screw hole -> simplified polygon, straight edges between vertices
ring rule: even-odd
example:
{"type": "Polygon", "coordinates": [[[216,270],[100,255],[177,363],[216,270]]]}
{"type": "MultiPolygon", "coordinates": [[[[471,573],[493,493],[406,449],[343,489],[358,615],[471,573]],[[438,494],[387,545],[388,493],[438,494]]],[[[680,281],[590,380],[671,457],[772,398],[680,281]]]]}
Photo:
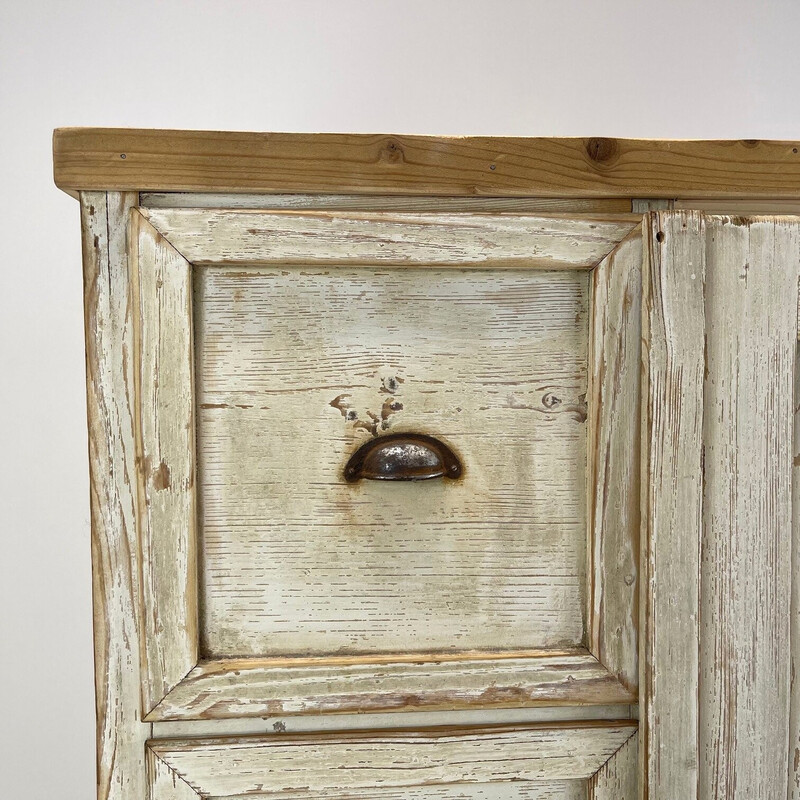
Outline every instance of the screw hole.
{"type": "Polygon", "coordinates": [[[120,158],[124,160],[125,158],[126,160],[126,155],[127,154],[124,153],[120,154],[120,158]]]}
{"type": "Polygon", "coordinates": [[[491,164],[490,166],[490,170],[494,171],[496,169],[496,165],[495,164],[491,164]]]}

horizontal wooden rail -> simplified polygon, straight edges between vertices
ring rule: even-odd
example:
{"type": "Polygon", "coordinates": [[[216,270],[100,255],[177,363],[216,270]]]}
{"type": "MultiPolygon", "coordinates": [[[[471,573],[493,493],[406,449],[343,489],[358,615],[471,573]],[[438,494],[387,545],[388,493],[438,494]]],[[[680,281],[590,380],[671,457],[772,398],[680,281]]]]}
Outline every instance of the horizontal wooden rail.
{"type": "Polygon", "coordinates": [[[54,131],[54,175],[56,184],[65,191],[106,190],[286,193],[335,193],[519,197],[716,198],[795,199],[800,197],[800,142],[774,141],[666,141],[598,138],[437,137],[404,135],[263,133],[86,128],[64,128],[54,131]]]}

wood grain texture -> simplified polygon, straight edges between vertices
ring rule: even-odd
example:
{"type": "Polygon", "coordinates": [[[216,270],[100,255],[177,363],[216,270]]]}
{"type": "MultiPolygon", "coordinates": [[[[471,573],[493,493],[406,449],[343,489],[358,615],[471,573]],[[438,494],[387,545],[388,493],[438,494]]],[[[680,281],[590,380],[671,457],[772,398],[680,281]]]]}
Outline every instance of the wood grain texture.
{"type": "Polygon", "coordinates": [[[638,733],[630,737],[600,768],[588,781],[588,800],[639,800],[638,777],[638,733]]]}
{"type": "MultiPolygon", "coordinates": [[[[631,202],[631,209],[633,213],[641,214],[645,214],[651,211],[668,210],[672,210],[675,206],[675,201],[671,199],[659,198],[652,198],[644,199],[634,198],[631,202]]],[[[688,207],[693,208],[693,206],[688,207]]]]}
{"type": "Polygon", "coordinates": [[[591,578],[589,621],[589,642],[592,653],[630,689],[638,687],[638,574],[640,519],[640,452],[642,236],[639,227],[592,272],[589,369],[588,422],[588,507],[591,578]]]}
{"type": "MultiPolygon", "coordinates": [[[[586,723],[582,725],[479,728],[373,732],[312,736],[251,737],[202,740],[152,740],[147,748],[202,796],[233,798],[252,795],[287,797],[303,792],[312,797],[370,796],[371,788],[394,789],[437,786],[442,784],[585,779],[594,774],[635,732],[635,723],[624,721],[613,723],[586,723]]],[[[163,800],[156,794],[152,800],[163,800]]]]}
{"type": "Polygon", "coordinates": [[[108,189],[145,191],[280,192],[485,196],[686,197],[743,197],[796,198],[800,190],[800,143],[783,141],[667,141],[590,138],[435,137],[356,134],[301,134],[85,128],[59,128],[53,133],[54,175],[56,184],[64,190],[108,189]]]}
{"type": "Polygon", "coordinates": [[[317,658],[313,659],[229,659],[203,661],[149,714],[148,721],[272,716],[294,714],[432,710],[440,709],[521,707],[532,705],[599,705],[632,703],[637,698],[585,650],[565,654],[534,652],[499,658],[487,654],[439,659],[429,653],[408,657],[317,658]]]}
{"type": "Polygon", "coordinates": [[[750,219],[707,216],[706,221],[706,374],[704,390],[704,519],[702,543],[700,629],[700,763],[699,798],[786,798],[789,714],[790,622],[792,537],[791,502],[793,389],[797,332],[796,302],[800,269],[800,221],[787,218],[750,219]]]}
{"type": "Polygon", "coordinates": [[[140,503],[139,528],[142,583],[142,611],[143,703],[147,713],[198,663],[196,518],[195,499],[195,447],[192,310],[192,266],[135,210],[130,218],[129,247],[134,270],[137,334],[135,354],[136,376],[136,406],[138,418],[137,456],[140,503]]]}
{"type": "Polygon", "coordinates": [[[145,797],[144,746],[151,727],[141,722],[138,638],[138,586],[137,564],[134,420],[130,401],[134,381],[132,360],[125,356],[133,350],[133,325],[125,234],[128,211],[138,203],[136,194],[90,193],[81,196],[83,254],[92,549],[97,733],[97,800],[128,800],[145,797]]]}
{"type": "Polygon", "coordinates": [[[704,350],[704,243],[702,215],[696,212],[664,212],[649,213],[645,221],[642,325],[644,377],[642,396],[642,610],[640,652],[640,716],[643,728],[642,793],[645,800],[692,800],[697,797],[698,733],[698,669],[700,541],[702,526],[702,445],[704,350]]]}
{"type": "MultiPolygon", "coordinates": [[[[393,270],[221,268],[196,270],[196,318],[199,484],[202,518],[201,632],[203,657],[439,652],[580,646],[584,642],[586,590],[586,391],[588,276],[582,272],[393,270]],[[465,474],[457,481],[347,483],[342,474],[348,458],[364,442],[384,432],[421,431],[440,437],[460,454],[465,474]]],[[[631,591],[621,581],[612,591],[631,591]]]]}
{"type": "Polygon", "coordinates": [[[587,213],[610,214],[631,212],[631,201],[626,198],[577,198],[490,197],[399,196],[389,195],[294,194],[168,193],[144,193],[140,195],[140,205],[149,208],[236,208],[272,210],[307,209],[347,210],[354,211],[438,212],[447,214],[457,212],[486,213],[561,213],[566,214],[587,213]]]}
{"type": "Polygon", "coordinates": [[[410,264],[463,269],[486,268],[590,269],[636,226],[640,219],[633,215],[607,215],[559,216],[503,214],[466,214],[330,211],[271,211],[232,209],[142,209],[148,220],[193,264],[337,265],[402,266],[410,264]]]}

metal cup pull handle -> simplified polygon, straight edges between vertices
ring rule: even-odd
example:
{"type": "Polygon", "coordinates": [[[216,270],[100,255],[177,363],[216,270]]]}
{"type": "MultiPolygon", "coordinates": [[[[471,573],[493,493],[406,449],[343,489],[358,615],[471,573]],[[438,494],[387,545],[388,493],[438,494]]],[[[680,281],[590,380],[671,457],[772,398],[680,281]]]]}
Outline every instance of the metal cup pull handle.
{"type": "Polygon", "coordinates": [[[434,437],[424,434],[398,433],[379,437],[365,443],[350,458],[345,468],[344,477],[349,483],[362,479],[392,481],[415,481],[442,478],[457,479],[462,473],[462,465],[453,451],[446,445],[434,437]]]}

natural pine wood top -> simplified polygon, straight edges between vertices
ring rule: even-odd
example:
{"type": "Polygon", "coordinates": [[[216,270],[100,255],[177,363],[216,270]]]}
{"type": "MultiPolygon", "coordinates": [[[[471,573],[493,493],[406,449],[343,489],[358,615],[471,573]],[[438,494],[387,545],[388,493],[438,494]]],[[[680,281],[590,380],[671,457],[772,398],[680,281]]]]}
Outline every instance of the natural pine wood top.
{"type": "Polygon", "coordinates": [[[57,186],[69,192],[96,190],[336,193],[513,197],[748,198],[791,199],[800,197],[800,141],[672,141],[590,138],[439,137],[407,135],[264,133],[90,128],[62,128],[54,131],[54,176],[57,186]]]}

